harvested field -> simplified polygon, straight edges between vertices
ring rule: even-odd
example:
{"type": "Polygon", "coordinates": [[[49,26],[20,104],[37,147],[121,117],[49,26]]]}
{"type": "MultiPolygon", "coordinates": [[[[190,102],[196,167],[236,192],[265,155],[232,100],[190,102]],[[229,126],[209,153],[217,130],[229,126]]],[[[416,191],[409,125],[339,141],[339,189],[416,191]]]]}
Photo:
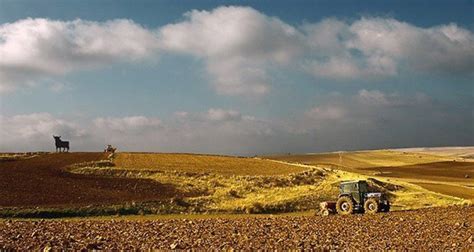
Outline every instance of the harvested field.
{"type": "Polygon", "coordinates": [[[114,161],[117,167],[126,169],[149,170],[171,171],[201,173],[211,173],[223,175],[283,175],[302,171],[306,168],[253,158],[209,155],[189,154],[153,153],[118,153],[114,161]]]}
{"type": "Polygon", "coordinates": [[[393,149],[393,151],[409,152],[416,153],[430,154],[440,156],[447,157],[455,159],[461,158],[462,159],[470,159],[472,162],[474,159],[474,146],[460,146],[458,147],[433,147],[415,148],[393,149]]]}
{"type": "Polygon", "coordinates": [[[259,249],[346,249],[369,250],[471,250],[473,246],[473,227],[474,207],[450,207],[448,208],[436,208],[371,215],[334,216],[324,217],[317,216],[295,217],[273,217],[228,219],[224,218],[198,219],[134,220],[115,220],[23,221],[11,220],[0,222],[0,249],[36,250],[51,249],[127,249],[203,249],[207,250],[238,249],[252,250],[259,249]]]}
{"type": "Polygon", "coordinates": [[[64,167],[76,163],[100,160],[105,158],[104,153],[56,153],[37,156],[31,158],[7,162],[0,162],[0,207],[59,207],[82,206],[92,204],[107,204],[170,198],[181,194],[174,187],[146,179],[114,178],[109,178],[90,175],[74,174],[64,171],[64,167]]]}
{"type": "Polygon", "coordinates": [[[442,194],[454,196],[459,198],[468,199],[474,199],[474,189],[469,188],[462,186],[448,185],[432,183],[424,183],[416,182],[418,183],[413,183],[431,191],[440,193],[442,194]]]}
{"type": "Polygon", "coordinates": [[[400,178],[414,178],[431,180],[436,181],[451,182],[467,182],[466,175],[470,178],[474,178],[474,162],[460,162],[446,161],[444,162],[428,163],[404,166],[392,167],[379,167],[363,169],[366,171],[380,172],[384,176],[400,178]]]}
{"type": "Polygon", "coordinates": [[[437,152],[431,150],[425,153],[406,151],[383,150],[351,152],[293,155],[269,156],[267,158],[283,161],[320,166],[328,166],[340,170],[365,175],[363,176],[385,178],[395,181],[409,182],[421,186],[430,191],[469,200],[473,198],[472,190],[468,188],[474,186],[474,162],[469,162],[469,159],[458,159],[458,153],[464,155],[472,151],[472,147],[465,147],[465,149],[461,148],[440,148],[439,151],[445,155],[436,155],[437,152]]]}
{"type": "Polygon", "coordinates": [[[395,167],[419,164],[440,162],[445,161],[452,161],[452,159],[448,159],[444,157],[429,154],[407,153],[385,150],[376,150],[372,151],[341,152],[314,154],[304,154],[267,156],[266,158],[295,163],[300,163],[312,165],[327,165],[350,171],[366,168],[387,167],[395,167]]]}

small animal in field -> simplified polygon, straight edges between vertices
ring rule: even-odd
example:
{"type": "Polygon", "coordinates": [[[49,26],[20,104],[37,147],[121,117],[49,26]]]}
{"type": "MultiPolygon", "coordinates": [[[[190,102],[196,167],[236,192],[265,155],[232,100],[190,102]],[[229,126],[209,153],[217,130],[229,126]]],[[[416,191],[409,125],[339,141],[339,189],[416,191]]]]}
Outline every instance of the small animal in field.
{"type": "Polygon", "coordinates": [[[55,139],[56,152],[62,152],[60,151],[65,152],[63,151],[69,152],[69,141],[63,141],[59,138],[61,138],[61,136],[54,136],[53,134],[53,138],[55,139]]]}

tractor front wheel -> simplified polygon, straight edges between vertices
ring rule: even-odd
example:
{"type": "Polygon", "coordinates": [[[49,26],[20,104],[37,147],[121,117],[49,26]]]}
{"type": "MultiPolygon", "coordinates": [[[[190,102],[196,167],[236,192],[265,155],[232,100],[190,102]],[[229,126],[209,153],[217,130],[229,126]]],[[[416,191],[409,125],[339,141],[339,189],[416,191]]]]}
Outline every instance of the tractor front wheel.
{"type": "Polygon", "coordinates": [[[345,215],[352,214],[354,209],[354,205],[352,200],[350,197],[346,196],[343,196],[339,198],[336,204],[336,209],[338,214],[345,215]]]}
{"type": "Polygon", "coordinates": [[[364,204],[364,209],[365,213],[373,214],[379,212],[379,204],[377,200],[373,198],[368,198],[364,204]]]}

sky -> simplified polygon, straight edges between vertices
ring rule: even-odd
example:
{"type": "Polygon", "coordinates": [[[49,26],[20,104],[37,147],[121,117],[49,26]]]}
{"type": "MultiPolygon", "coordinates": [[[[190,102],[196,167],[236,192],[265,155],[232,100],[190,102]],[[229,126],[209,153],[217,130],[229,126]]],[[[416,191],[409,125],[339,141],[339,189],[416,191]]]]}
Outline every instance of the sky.
{"type": "Polygon", "coordinates": [[[455,146],[474,145],[474,2],[470,1],[171,1],[46,0],[42,1],[0,0],[0,152],[54,151],[53,134],[71,142],[71,151],[99,151],[107,144],[112,144],[122,151],[184,152],[244,155],[320,152],[408,147],[455,146]]]}

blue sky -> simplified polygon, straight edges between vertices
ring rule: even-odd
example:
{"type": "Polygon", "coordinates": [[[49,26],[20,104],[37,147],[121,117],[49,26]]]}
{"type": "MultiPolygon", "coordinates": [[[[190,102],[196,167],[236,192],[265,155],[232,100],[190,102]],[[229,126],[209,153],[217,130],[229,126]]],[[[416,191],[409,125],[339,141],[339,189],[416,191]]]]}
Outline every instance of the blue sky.
{"type": "Polygon", "coordinates": [[[96,150],[110,142],[123,150],[146,151],[202,152],[247,155],[280,152],[306,152],[422,146],[474,145],[474,96],[472,80],[474,71],[473,1],[138,1],[0,1],[0,110],[1,120],[0,151],[48,150],[52,148],[52,134],[59,134],[70,140],[74,150],[96,150]]]}

